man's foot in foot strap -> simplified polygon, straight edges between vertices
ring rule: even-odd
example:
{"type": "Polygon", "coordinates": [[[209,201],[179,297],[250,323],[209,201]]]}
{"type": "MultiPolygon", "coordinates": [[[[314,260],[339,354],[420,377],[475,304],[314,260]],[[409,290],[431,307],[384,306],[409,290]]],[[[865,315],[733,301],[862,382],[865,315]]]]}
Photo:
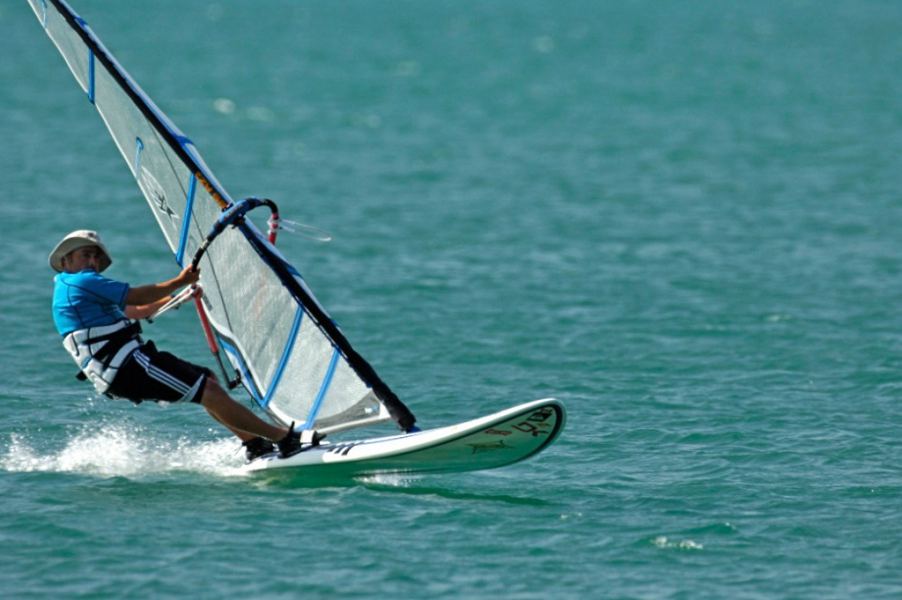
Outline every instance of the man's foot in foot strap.
{"type": "Polygon", "coordinates": [[[245,455],[248,462],[252,461],[262,456],[275,452],[275,446],[271,441],[261,437],[257,437],[243,442],[242,445],[245,449],[245,455]]]}
{"type": "Polygon", "coordinates": [[[295,454],[309,447],[317,446],[326,434],[321,434],[314,430],[310,430],[294,431],[294,423],[292,423],[288,433],[283,439],[277,442],[281,458],[286,458],[295,454]]]}

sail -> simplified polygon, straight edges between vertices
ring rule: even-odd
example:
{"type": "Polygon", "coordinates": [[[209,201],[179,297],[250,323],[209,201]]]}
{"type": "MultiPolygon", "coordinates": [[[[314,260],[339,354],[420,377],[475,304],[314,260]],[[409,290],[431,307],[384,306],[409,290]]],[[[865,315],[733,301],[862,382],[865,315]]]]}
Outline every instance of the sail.
{"type": "MultiPolygon", "coordinates": [[[[280,422],[327,431],[347,429],[393,418],[404,430],[413,426],[414,416],[351,345],[306,284],[302,276],[247,218],[241,218],[222,230],[204,251],[200,263],[204,311],[238,378],[255,402],[280,422]]],[[[236,205],[202,160],[193,143],[171,122],[118,63],[83,20],[62,0],[28,0],[40,23],[62,55],[81,88],[101,116],[149,206],[178,264],[189,264],[225,211],[236,205]]]]}

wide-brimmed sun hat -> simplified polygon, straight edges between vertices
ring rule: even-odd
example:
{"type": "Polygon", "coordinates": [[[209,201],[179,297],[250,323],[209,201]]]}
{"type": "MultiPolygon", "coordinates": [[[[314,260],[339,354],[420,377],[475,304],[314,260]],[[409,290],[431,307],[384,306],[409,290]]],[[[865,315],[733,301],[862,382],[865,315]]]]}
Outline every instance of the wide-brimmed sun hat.
{"type": "Polygon", "coordinates": [[[64,269],[62,263],[62,258],[74,250],[87,246],[96,246],[101,250],[102,254],[99,260],[98,268],[98,272],[101,272],[108,268],[112,262],[109,252],[101,240],[99,235],[96,231],[88,230],[77,230],[69,233],[58,243],[49,256],[49,265],[56,271],[61,273],[64,269]]]}

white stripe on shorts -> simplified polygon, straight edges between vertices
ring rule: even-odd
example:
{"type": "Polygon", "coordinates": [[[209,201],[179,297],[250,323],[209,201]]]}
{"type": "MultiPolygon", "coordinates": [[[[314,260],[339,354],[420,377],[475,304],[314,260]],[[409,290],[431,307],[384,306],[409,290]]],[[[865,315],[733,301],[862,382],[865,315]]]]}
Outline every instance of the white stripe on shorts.
{"type": "Polygon", "coordinates": [[[144,369],[149,376],[184,396],[188,394],[193,388],[164,371],[151,364],[149,357],[139,350],[135,350],[134,356],[137,361],[144,369]]]}

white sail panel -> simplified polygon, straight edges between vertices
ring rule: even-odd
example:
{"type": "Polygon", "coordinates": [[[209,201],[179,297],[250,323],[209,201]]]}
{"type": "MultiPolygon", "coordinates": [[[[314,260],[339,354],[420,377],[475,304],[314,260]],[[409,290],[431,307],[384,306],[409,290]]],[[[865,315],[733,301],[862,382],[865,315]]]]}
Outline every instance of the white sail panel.
{"type": "Polygon", "coordinates": [[[265,395],[269,389],[281,358],[288,343],[298,305],[285,289],[274,272],[266,266],[238,230],[227,230],[211,246],[200,265],[205,291],[210,284],[210,291],[205,293],[208,316],[217,330],[229,332],[239,347],[259,393],[265,395]]]}
{"type": "Polygon", "coordinates": [[[117,83],[105,69],[95,67],[95,106],[101,115],[125,161],[131,170],[161,229],[169,247],[173,252],[177,250],[184,223],[187,198],[192,173],[179,159],[175,152],[161,139],[159,134],[135,106],[117,83]]]}
{"type": "Polygon", "coordinates": [[[302,411],[315,411],[314,419],[319,429],[340,428],[342,421],[353,416],[353,422],[360,420],[369,421],[383,419],[387,416],[376,398],[371,391],[355,374],[339,351],[322,334],[315,323],[308,318],[302,320],[295,344],[287,363],[280,385],[280,393],[275,393],[269,404],[272,410],[296,414],[302,411]],[[313,398],[313,402],[308,408],[307,399],[313,398]]]}
{"type": "Polygon", "coordinates": [[[59,50],[73,75],[84,92],[88,94],[89,68],[90,53],[85,52],[86,48],[80,37],[63,16],[45,1],[39,0],[28,0],[38,19],[42,24],[47,34],[59,50]]]}

